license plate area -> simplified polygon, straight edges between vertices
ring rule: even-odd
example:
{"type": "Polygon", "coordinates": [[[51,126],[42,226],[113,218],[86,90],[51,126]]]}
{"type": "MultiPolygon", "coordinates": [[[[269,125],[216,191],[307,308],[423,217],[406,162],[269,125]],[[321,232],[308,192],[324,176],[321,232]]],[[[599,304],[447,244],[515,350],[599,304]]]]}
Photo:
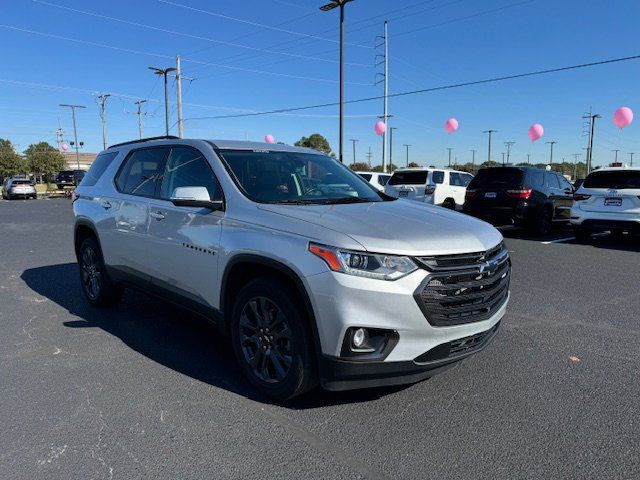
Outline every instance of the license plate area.
{"type": "Polygon", "coordinates": [[[399,197],[404,197],[404,198],[408,197],[409,191],[410,190],[400,190],[399,193],[399,197]]]}
{"type": "Polygon", "coordinates": [[[618,197],[606,197],[604,200],[604,206],[614,207],[618,207],[622,206],[622,198],[618,197]]]}
{"type": "Polygon", "coordinates": [[[497,197],[497,193],[495,192],[486,192],[484,195],[485,198],[491,199],[495,199],[497,197]]]}

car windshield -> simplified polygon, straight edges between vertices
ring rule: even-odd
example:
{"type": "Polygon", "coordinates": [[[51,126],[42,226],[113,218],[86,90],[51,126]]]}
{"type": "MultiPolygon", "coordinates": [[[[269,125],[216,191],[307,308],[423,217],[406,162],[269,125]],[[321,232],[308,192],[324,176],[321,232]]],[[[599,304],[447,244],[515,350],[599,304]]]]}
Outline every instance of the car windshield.
{"type": "Polygon", "coordinates": [[[640,171],[628,170],[630,171],[606,171],[594,172],[588,175],[582,186],[585,188],[599,188],[622,189],[640,189],[640,171]]]}
{"type": "Polygon", "coordinates": [[[220,150],[219,153],[232,172],[236,182],[247,197],[255,202],[281,204],[328,204],[351,203],[380,202],[385,200],[372,186],[339,162],[327,156],[317,154],[260,150],[220,150]]]}
{"type": "Polygon", "coordinates": [[[391,177],[388,182],[389,185],[421,185],[426,184],[427,179],[428,171],[395,171],[391,177]]]}
{"type": "Polygon", "coordinates": [[[523,170],[512,168],[497,167],[493,168],[481,169],[475,177],[471,181],[468,186],[470,189],[479,188],[489,188],[505,186],[509,186],[522,185],[524,174],[523,170]]]}

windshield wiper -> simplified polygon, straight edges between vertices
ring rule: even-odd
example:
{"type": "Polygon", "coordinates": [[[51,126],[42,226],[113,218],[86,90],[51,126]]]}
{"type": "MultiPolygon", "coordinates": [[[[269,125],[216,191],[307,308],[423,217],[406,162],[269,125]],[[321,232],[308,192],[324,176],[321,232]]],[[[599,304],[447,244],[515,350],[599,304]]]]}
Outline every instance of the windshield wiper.
{"type": "Polygon", "coordinates": [[[326,200],[328,201],[323,202],[323,204],[331,204],[329,205],[338,204],[361,203],[372,203],[373,201],[374,200],[357,197],[343,197],[345,198],[332,199],[326,200]]]}
{"type": "Polygon", "coordinates": [[[280,204],[297,205],[301,205],[318,204],[319,202],[315,200],[311,200],[291,199],[285,199],[287,200],[272,201],[267,203],[274,204],[280,204]]]}

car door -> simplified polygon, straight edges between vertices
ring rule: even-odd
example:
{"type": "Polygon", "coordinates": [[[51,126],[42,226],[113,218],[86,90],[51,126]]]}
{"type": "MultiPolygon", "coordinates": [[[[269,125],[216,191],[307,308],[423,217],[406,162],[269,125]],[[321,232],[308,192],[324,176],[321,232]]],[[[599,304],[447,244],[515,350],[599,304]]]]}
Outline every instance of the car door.
{"type": "Polygon", "coordinates": [[[184,144],[170,147],[158,195],[150,201],[149,224],[151,260],[150,264],[151,282],[169,293],[175,294],[192,301],[201,306],[218,308],[218,261],[224,211],[213,211],[203,208],[176,206],[169,200],[177,187],[206,187],[211,200],[224,200],[221,187],[206,157],[196,148],[184,144]]]}
{"type": "Polygon", "coordinates": [[[454,200],[458,208],[462,206],[464,202],[466,189],[463,182],[462,175],[457,172],[449,172],[450,191],[450,195],[454,200]]]}
{"type": "Polygon", "coordinates": [[[570,212],[573,205],[573,195],[574,189],[570,182],[563,176],[558,174],[557,176],[560,184],[560,189],[559,194],[561,198],[559,202],[559,208],[562,210],[559,213],[559,218],[569,221],[570,219],[570,212]]]}
{"type": "Polygon", "coordinates": [[[105,215],[97,225],[104,257],[107,264],[123,273],[139,277],[147,281],[149,273],[150,243],[148,228],[149,221],[148,216],[149,200],[154,197],[159,187],[165,159],[168,149],[161,147],[151,147],[131,151],[121,165],[114,179],[115,191],[112,195],[101,196],[99,200],[101,208],[105,211],[105,215]]]}
{"type": "Polygon", "coordinates": [[[562,201],[563,195],[561,190],[560,183],[555,172],[547,171],[545,174],[546,185],[548,189],[548,197],[553,207],[553,220],[557,220],[562,219],[562,201]]]}

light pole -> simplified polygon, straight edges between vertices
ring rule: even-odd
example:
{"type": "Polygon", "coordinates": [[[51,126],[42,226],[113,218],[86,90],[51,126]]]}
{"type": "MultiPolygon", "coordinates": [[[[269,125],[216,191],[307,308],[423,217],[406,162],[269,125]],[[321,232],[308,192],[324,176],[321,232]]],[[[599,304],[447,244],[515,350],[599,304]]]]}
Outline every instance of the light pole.
{"type": "Polygon", "coordinates": [[[351,143],[352,141],[353,151],[353,163],[355,166],[356,160],[356,143],[360,140],[354,139],[350,139],[351,143]]]}
{"type": "Polygon", "coordinates": [[[393,134],[394,130],[397,130],[397,127],[390,127],[389,130],[390,137],[389,140],[389,166],[393,165],[392,164],[393,150],[393,134]]]}
{"type": "Polygon", "coordinates": [[[630,156],[630,165],[632,168],[633,164],[633,155],[636,153],[634,152],[630,152],[628,153],[630,156]]]}
{"type": "Polygon", "coordinates": [[[163,69],[156,67],[147,67],[151,70],[156,74],[164,76],[164,82],[165,104],[165,127],[166,136],[170,135],[169,134],[169,105],[168,94],[167,75],[171,72],[176,71],[176,67],[171,67],[163,69]]]}
{"type": "Polygon", "coordinates": [[[553,148],[556,143],[559,143],[556,141],[550,141],[545,143],[550,145],[550,164],[554,163],[553,162],[553,148]]]}
{"type": "Polygon", "coordinates": [[[488,134],[488,156],[487,161],[490,162],[491,162],[491,154],[492,138],[492,134],[498,132],[495,130],[488,130],[483,132],[488,134]]]}
{"type": "Polygon", "coordinates": [[[448,152],[448,167],[451,167],[451,154],[453,150],[453,148],[449,147],[447,148],[448,152]]]}
{"type": "Polygon", "coordinates": [[[340,162],[343,162],[343,129],[344,107],[344,6],[354,0],[331,0],[331,2],[320,7],[320,10],[325,11],[329,11],[339,7],[340,9],[340,78],[339,83],[340,97],[339,120],[339,158],[340,162]]]}
{"type": "Polygon", "coordinates": [[[408,168],[409,164],[409,147],[412,145],[408,144],[404,144],[404,145],[406,148],[406,165],[408,168]]]}
{"type": "Polygon", "coordinates": [[[70,108],[72,112],[72,116],[74,131],[74,144],[76,152],[77,168],[80,171],[79,154],[79,145],[77,136],[77,132],[75,112],[75,108],[86,108],[85,106],[81,105],[60,104],[60,106],[70,108]]]}

